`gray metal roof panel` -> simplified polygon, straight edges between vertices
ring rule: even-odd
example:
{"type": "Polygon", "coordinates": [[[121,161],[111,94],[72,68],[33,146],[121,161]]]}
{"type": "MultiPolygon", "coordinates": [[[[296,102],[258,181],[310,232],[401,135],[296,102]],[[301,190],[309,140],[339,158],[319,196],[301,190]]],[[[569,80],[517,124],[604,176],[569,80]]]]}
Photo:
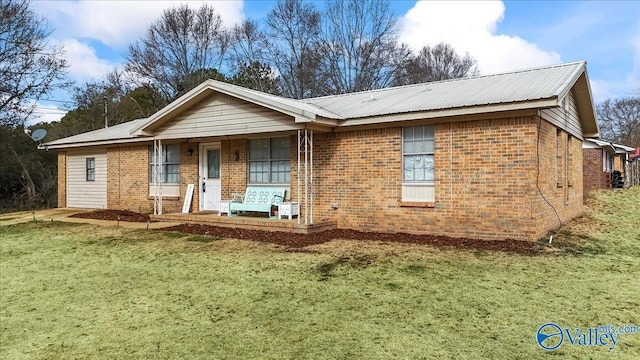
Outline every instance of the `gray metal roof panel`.
{"type": "Polygon", "coordinates": [[[304,102],[315,105],[346,118],[355,118],[422,111],[449,109],[496,104],[514,103],[558,97],[568,89],[585,66],[584,62],[572,63],[518,71],[507,73],[427,83],[391,88],[301,100],[304,102]]]}
{"type": "Polygon", "coordinates": [[[48,142],[43,145],[49,146],[60,145],[78,143],[109,140],[124,139],[129,139],[137,137],[130,134],[130,130],[144,123],[148,119],[144,118],[142,119],[138,119],[106,128],[87,132],[72,136],[48,142]]]}

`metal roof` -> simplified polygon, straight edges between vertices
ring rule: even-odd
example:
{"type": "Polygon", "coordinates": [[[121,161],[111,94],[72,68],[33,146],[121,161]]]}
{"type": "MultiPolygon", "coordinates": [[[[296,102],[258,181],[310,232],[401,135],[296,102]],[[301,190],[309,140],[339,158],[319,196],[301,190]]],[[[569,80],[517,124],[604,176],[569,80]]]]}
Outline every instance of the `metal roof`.
{"type": "Polygon", "coordinates": [[[110,141],[119,140],[134,139],[138,137],[130,135],[131,130],[147,121],[146,117],[102,129],[91,131],[45,143],[44,145],[55,148],[58,145],[65,145],[77,143],[84,143],[96,141],[110,141]]]}
{"type": "Polygon", "coordinates": [[[81,146],[105,143],[109,141],[122,142],[151,139],[155,129],[196,104],[215,91],[293,116],[295,122],[315,122],[319,125],[331,127],[368,124],[376,121],[374,117],[401,114],[421,116],[430,111],[433,117],[442,116],[441,111],[447,111],[449,116],[473,113],[559,106],[565,95],[573,88],[585,135],[597,136],[598,131],[585,64],[583,61],[498,74],[427,83],[301,100],[285,98],[209,79],[146,119],[140,119],[123,124],[45,143],[49,147],[81,146]]]}
{"type": "Polygon", "coordinates": [[[312,104],[348,119],[412,112],[425,111],[522,102],[560,97],[567,93],[585,68],[585,61],[499,74],[427,83],[391,88],[301,100],[308,104],[312,104]]]}

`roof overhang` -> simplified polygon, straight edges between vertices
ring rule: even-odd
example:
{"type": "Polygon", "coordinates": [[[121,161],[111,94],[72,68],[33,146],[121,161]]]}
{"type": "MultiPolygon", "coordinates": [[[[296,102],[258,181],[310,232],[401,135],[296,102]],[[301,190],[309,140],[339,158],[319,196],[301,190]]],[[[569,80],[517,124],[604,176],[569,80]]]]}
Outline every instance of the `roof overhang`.
{"type": "Polygon", "coordinates": [[[558,102],[557,98],[543,99],[534,101],[476,106],[448,109],[441,109],[425,111],[377,116],[362,118],[350,119],[340,122],[338,128],[345,128],[355,126],[409,121],[419,119],[423,120],[445,118],[452,118],[461,117],[461,120],[470,120],[462,117],[474,116],[479,118],[484,117],[488,114],[492,114],[526,110],[536,110],[542,108],[557,106],[558,102]]]}
{"type": "Polygon", "coordinates": [[[149,141],[153,141],[153,137],[134,137],[136,138],[116,139],[112,139],[96,141],[85,141],[73,143],[53,144],[47,144],[47,143],[38,145],[38,148],[43,150],[56,149],[74,148],[94,146],[113,145],[122,144],[137,143],[141,143],[149,141]]]}
{"type": "Polygon", "coordinates": [[[293,117],[296,123],[317,123],[329,126],[336,126],[340,117],[325,110],[307,104],[301,103],[297,104],[297,100],[286,99],[233,85],[213,80],[207,80],[154,114],[143,124],[131,130],[131,135],[136,136],[146,135],[147,136],[152,136],[155,129],[174,118],[186,110],[215,92],[220,93],[264,107],[293,117]]]}

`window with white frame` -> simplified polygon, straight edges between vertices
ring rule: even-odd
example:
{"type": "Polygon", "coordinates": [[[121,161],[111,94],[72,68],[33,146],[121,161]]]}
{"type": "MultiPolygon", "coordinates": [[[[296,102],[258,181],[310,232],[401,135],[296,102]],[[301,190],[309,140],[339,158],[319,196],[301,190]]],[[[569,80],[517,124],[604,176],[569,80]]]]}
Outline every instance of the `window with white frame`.
{"type": "Polygon", "coordinates": [[[278,138],[250,139],[248,142],[248,183],[277,183],[282,184],[290,182],[290,137],[280,137],[278,138]]]}
{"type": "Polygon", "coordinates": [[[86,158],[86,181],[95,181],[95,158],[93,157],[88,157],[90,158],[86,158]]]}
{"type": "Polygon", "coordinates": [[[421,126],[405,127],[402,130],[402,151],[403,155],[402,174],[402,200],[409,202],[431,202],[435,201],[435,192],[434,188],[435,184],[435,142],[434,138],[435,131],[434,126],[430,125],[421,126]]]}
{"type": "Polygon", "coordinates": [[[150,175],[151,183],[156,183],[156,169],[160,166],[162,166],[161,183],[179,183],[180,179],[180,145],[177,144],[162,145],[162,159],[157,159],[151,146],[150,151],[150,175]]]}
{"type": "Polygon", "coordinates": [[[435,181],[434,152],[434,126],[415,126],[413,127],[407,127],[403,128],[403,182],[429,182],[433,183],[435,181]]]}

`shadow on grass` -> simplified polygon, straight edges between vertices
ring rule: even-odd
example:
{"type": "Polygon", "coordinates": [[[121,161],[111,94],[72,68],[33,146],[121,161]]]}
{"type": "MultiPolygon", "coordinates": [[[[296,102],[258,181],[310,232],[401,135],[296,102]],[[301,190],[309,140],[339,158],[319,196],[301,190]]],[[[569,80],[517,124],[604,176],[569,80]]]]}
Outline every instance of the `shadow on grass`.
{"type": "Polygon", "coordinates": [[[364,269],[372,265],[376,260],[374,256],[368,255],[356,255],[354,256],[342,256],[320,264],[315,267],[314,271],[319,277],[318,281],[326,281],[336,276],[337,276],[336,270],[341,267],[347,267],[353,269],[364,269]]]}
{"type": "Polygon", "coordinates": [[[575,232],[568,228],[564,227],[550,234],[554,238],[550,244],[549,243],[547,238],[539,240],[539,243],[549,249],[557,251],[561,254],[578,255],[601,255],[607,253],[607,247],[600,244],[601,240],[591,236],[581,233],[575,232]]]}

